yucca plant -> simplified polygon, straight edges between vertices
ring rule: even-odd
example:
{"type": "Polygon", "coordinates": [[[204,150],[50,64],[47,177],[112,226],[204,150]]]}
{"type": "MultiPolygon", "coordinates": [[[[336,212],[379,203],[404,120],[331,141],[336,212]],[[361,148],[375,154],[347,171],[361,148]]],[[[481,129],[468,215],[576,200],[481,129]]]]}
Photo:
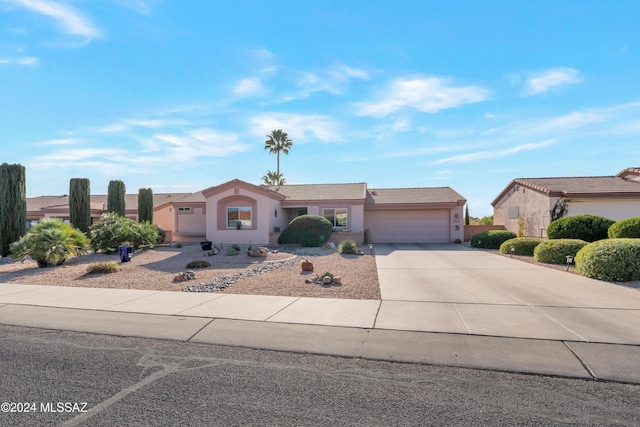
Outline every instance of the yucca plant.
{"type": "Polygon", "coordinates": [[[65,223],[59,219],[45,219],[33,227],[29,232],[16,242],[11,245],[11,251],[14,258],[20,259],[29,256],[37,262],[40,268],[56,266],[62,264],[69,256],[78,256],[86,253],[88,246],[88,242],[86,236],[80,231],[76,229],[70,224],[65,223]]]}

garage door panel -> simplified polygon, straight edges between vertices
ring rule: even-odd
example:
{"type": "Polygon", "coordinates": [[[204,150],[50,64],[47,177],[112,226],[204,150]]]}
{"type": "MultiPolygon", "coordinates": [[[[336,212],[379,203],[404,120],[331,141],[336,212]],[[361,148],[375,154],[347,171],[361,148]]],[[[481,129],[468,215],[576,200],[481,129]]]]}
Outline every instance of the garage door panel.
{"type": "Polygon", "coordinates": [[[365,228],[369,229],[371,241],[382,243],[448,243],[450,239],[449,224],[451,213],[447,210],[408,210],[404,211],[392,210],[365,211],[365,228]]]}

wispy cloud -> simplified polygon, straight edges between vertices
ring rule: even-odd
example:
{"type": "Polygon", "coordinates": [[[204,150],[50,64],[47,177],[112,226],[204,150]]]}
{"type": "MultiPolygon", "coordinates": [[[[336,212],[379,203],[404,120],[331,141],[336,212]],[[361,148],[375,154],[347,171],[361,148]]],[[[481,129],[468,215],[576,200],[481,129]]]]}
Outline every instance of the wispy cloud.
{"type": "Polygon", "coordinates": [[[74,138],[64,138],[60,139],[53,139],[45,141],[38,143],[38,145],[45,146],[62,146],[77,145],[83,142],[83,140],[82,139],[74,138]]]}
{"type": "Polygon", "coordinates": [[[103,36],[101,30],[93,23],[91,19],[75,8],[66,4],[51,0],[4,0],[6,2],[39,14],[47,16],[55,20],[61,26],[63,31],[68,34],[84,37],[87,42],[95,38],[103,36]]]}
{"type": "Polygon", "coordinates": [[[150,15],[153,7],[159,0],[110,0],[114,3],[126,8],[131,9],[141,14],[146,15],[150,15]]]}
{"type": "Polygon", "coordinates": [[[314,136],[318,139],[324,142],[341,142],[342,138],[339,130],[340,126],[329,117],[325,115],[307,115],[284,113],[267,113],[254,116],[251,120],[252,127],[251,134],[261,137],[265,136],[275,129],[284,129],[295,142],[305,142],[310,136],[314,136]]]}
{"type": "Polygon", "coordinates": [[[456,163],[470,162],[480,160],[510,156],[525,151],[529,151],[543,148],[555,143],[555,140],[551,139],[542,142],[522,144],[517,146],[505,149],[503,148],[497,148],[492,151],[488,151],[484,150],[471,153],[444,158],[433,162],[433,164],[456,163]]]}
{"type": "Polygon", "coordinates": [[[95,130],[102,133],[116,133],[125,131],[136,127],[147,128],[161,128],[176,125],[186,125],[190,122],[180,119],[169,120],[165,119],[122,119],[120,120],[108,125],[96,128],[95,130]]]}
{"type": "Polygon", "coordinates": [[[450,79],[437,77],[419,77],[417,78],[402,78],[394,80],[388,87],[383,90],[384,94],[377,100],[369,102],[362,102],[354,104],[357,115],[380,117],[384,117],[404,109],[415,109],[422,112],[435,113],[445,109],[456,108],[466,104],[481,102],[487,99],[490,91],[477,86],[454,86],[450,79]]]}
{"type": "Polygon", "coordinates": [[[573,68],[556,68],[533,74],[527,79],[524,95],[529,96],[545,93],[555,87],[570,84],[576,84],[581,82],[582,80],[579,74],[579,71],[573,68]]]}
{"type": "Polygon", "coordinates": [[[40,60],[35,57],[24,57],[20,58],[0,58],[0,64],[14,65],[25,66],[30,66],[35,67],[40,64],[40,60]]]}
{"type": "Polygon", "coordinates": [[[233,88],[233,92],[237,95],[244,97],[261,95],[265,93],[265,90],[260,79],[256,77],[250,77],[239,80],[233,88]]]}

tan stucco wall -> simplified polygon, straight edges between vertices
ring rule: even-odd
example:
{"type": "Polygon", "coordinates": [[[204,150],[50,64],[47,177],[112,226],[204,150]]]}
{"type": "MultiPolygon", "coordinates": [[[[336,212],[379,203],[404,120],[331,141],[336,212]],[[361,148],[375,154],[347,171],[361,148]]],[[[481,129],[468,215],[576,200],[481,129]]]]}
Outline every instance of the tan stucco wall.
{"type": "Polygon", "coordinates": [[[518,233],[518,218],[509,219],[509,206],[519,206],[519,215],[523,217],[525,222],[524,236],[533,237],[546,237],[546,230],[550,222],[550,210],[557,200],[554,198],[550,198],[545,194],[521,186],[517,186],[511,190],[494,206],[494,225],[502,225],[508,230],[518,233]]]}
{"type": "Polygon", "coordinates": [[[567,202],[568,211],[567,216],[583,215],[586,214],[602,216],[610,219],[619,220],[640,215],[640,200],[619,199],[591,200],[569,199],[567,202]]]}
{"type": "Polygon", "coordinates": [[[282,218],[282,212],[279,201],[251,191],[243,187],[235,187],[224,191],[207,198],[206,203],[207,212],[214,213],[206,220],[206,238],[216,244],[221,243],[225,245],[238,244],[269,245],[269,234],[275,226],[281,226],[282,218]],[[226,207],[231,205],[237,206],[250,206],[254,207],[252,219],[253,225],[251,229],[227,229],[225,224],[226,218],[226,207]],[[222,219],[218,222],[219,213],[222,208],[222,219]],[[278,217],[275,216],[275,211],[278,211],[278,217]]]}

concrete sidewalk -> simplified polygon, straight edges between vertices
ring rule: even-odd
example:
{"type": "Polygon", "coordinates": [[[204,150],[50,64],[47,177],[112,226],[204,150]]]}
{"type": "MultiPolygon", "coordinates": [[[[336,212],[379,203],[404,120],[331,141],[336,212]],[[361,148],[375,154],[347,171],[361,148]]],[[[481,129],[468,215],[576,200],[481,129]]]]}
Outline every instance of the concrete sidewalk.
{"type": "Polygon", "coordinates": [[[455,245],[422,246],[395,245],[376,247],[382,301],[239,295],[219,293],[193,293],[0,284],[0,324],[127,336],[144,337],[384,360],[423,363],[640,383],[640,291],[617,286],[455,245]]]}

